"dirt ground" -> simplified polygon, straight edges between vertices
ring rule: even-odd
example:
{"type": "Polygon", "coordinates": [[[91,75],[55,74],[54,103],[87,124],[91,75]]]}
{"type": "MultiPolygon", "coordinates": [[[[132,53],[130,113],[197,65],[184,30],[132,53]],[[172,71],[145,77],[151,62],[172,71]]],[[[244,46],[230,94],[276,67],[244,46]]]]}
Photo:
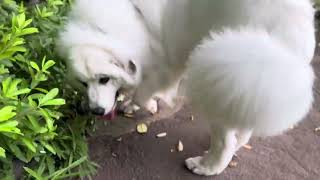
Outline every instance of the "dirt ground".
{"type": "MultiPolygon", "coordinates": [[[[185,106],[173,115],[150,124],[148,133],[141,135],[135,132],[122,131],[113,137],[107,132],[100,134],[89,139],[91,156],[101,167],[94,179],[97,180],[154,180],[158,179],[163,180],[210,180],[228,179],[247,180],[316,180],[320,179],[320,131],[316,132],[315,129],[320,126],[320,84],[318,80],[315,86],[315,99],[314,107],[304,121],[294,128],[282,135],[274,137],[262,138],[252,138],[249,143],[253,149],[242,148],[234,159],[238,164],[234,167],[229,167],[221,175],[210,177],[203,177],[194,175],[184,167],[184,160],[189,157],[200,155],[209,148],[209,135],[206,126],[201,120],[196,118],[191,122],[191,107],[185,106]],[[176,145],[180,139],[184,145],[184,149],[181,153],[176,151],[176,145]],[[167,131],[167,136],[162,138],[156,138],[156,134],[167,131]]],[[[320,57],[316,56],[313,64],[318,77],[320,77],[320,57]]],[[[131,124],[136,124],[135,120],[131,119],[131,124]]],[[[102,131],[108,131],[108,129],[102,128],[102,131]]],[[[121,126],[126,126],[123,122],[121,126]]]]}

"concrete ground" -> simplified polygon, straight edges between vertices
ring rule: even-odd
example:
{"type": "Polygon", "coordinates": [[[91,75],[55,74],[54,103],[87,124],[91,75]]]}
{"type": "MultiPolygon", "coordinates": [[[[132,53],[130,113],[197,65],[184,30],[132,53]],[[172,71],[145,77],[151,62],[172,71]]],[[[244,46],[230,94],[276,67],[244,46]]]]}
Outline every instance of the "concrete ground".
{"type": "MultiPolygon", "coordinates": [[[[91,155],[92,159],[98,163],[101,167],[94,179],[97,180],[152,180],[156,179],[165,180],[197,180],[195,179],[204,180],[234,179],[241,180],[304,180],[316,180],[320,179],[320,130],[316,132],[315,129],[320,126],[320,84],[318,80],[315,86],[315,95],[316,99],[314,107],[304,121],[297,126],[280,136],[264,138],[252,138],[249,143],[252,148],[242,148],[232,160],[238,165],[227,168],[222,174],[217,176],[205,177],[194,175],[184,167],[184,160],[189,157],[200,155],[209,148],[209,135],[205,123],[198,119],[191,120],[191,110],[189,106],[184,106],[177,112],[172,115],[167,111],[155,117],[151,117],[145,113],[140,114],[135,118],[117,120],[111,123],[104,125],[100,122],[98,130],[93,137],[89,139],[91,155]],[[135,127],[138,122],[154,122],[149,124],[149,129],[147,133],[142,135],[134,131],[135,127]],[[184,146],[183,152],[177,152],[176,145],[180,139],[184,146]],[[168,136],[161,138],[157,138],[156,134],[166,132],[168,136]]],[[[320,58],[318,55],[314,61],[314,68],[320,78],[320,58]]]]}

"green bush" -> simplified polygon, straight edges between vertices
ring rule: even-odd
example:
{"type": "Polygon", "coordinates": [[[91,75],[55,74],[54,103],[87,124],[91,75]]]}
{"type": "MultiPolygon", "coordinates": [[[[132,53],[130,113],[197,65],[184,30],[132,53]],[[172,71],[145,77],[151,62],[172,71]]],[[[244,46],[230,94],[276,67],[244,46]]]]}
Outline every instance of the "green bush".
{"type": "Polygon", "coordinates": [[[90,117],[81,117],[76,114],[71,107],[77,100],[77,92],[65,83],[66,68],[64,63],[54,52],[54,40],[65,19],[65,15],[69,8],[71,2],[64,0],[50,0],[34,6],[24,6],[22,2],[18,3],[11,0],[3,0],[0,4],[0,99],[0,179],[14,179],[14,162],[23,162],[25,174],[22,178],[33,179],[61,179],[76,176],[83,177],[95,173],[96,165],[89,161],[85,135],[87,124],[92,121],[90,117]]]}

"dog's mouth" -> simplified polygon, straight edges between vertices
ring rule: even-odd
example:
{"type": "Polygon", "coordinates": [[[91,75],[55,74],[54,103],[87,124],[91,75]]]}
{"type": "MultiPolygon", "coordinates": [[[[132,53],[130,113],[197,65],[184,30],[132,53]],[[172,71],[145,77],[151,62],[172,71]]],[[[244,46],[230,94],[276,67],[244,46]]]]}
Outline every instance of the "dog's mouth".
{"type": "Polygon", "coordinates": [[[99,119],[106,120],[111,120],[115,119],[115,118],[117,114],[117,100],[120,93],[118,92],[120,91],[117,91],[115,97],[115,102],[110,112],[107,114],[99,117],[99,119]]]}
{"type": "Polygon", "coordinates": [[[117,109],[116,111],[117,104],[115,101],[114,105],[109,113],[100,117],[100,119],[107,120],[111,120],[115,119],[115,118],[117,114],[117,109]]]}

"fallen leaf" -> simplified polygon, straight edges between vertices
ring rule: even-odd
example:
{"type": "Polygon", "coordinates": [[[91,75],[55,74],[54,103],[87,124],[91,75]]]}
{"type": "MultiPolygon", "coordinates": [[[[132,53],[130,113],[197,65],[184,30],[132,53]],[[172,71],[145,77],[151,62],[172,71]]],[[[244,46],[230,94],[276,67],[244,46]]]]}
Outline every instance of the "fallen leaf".
{"type": "Polygon", "coordinates": [[[184,147],[181,141],[179,139],[177,147],[178,152],[182,152],[184,148],[184,147]]]}
{"type": "Polygon", "coordinates": [[[244,147],[244,148],[249,150],[253,149],[251,148],[253,147],[247,144],[242,146],[244,147]]]}
{"type": "Polygon", "coordinates": [[[236,167],[238,164],[239,163],[235,161],[231,161],[228,166],[232,168],[236,167]]]}
{"type": "Polygon", "coordinates": [[[147,133],[147,131],[148,129],[146,124],[142,123],[141,123],[137,125],[137,129],[136,127],[138,133],[142,134],[147,133]]]}
{"type": "Polygon", "coordinates": [[[161,133],[160,133],[155,136],[158,138],[159,138],[167,136],[167,133],[165,132],[161,133]]]}

